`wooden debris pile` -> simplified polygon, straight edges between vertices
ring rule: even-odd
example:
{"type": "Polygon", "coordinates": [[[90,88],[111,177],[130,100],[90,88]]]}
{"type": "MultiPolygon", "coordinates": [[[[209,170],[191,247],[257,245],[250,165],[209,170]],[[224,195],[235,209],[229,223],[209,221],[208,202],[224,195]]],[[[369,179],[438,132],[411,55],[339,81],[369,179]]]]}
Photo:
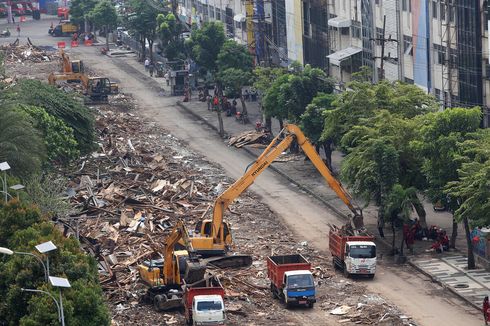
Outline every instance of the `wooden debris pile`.
{"type": "Polygon", "coordinates": [[[19,45],[19,41],[18,38],[15,42],[8,44],[0,46],[0,51],[4,52],[5,56],[5,61],[9,63],[18,63],[29,62],[36,63],[48,61],[52,61],[59,56],[55,52],[49,53],[39,47],[36,46],[29,42],[24,45],[19,45]]]}
{"type": "Polygon", "coordinates": [[[251,130],[253,131],[246,131],[236,136],[231,137],[228,143],[229,146],[234,146],[240,148],[246,145],[257,144],[266,144],[270,143],[271,139],[270,134],[262,131],[257,131],[251,130]]]}
{"type": "Polygon", "coordinates": [[[202,178],[185,165],[185,157],[175,153],[159,141],[161,137],[141,132],[141,121],[128,113],[116,113],[108,111],[96,122],[101,131],[99,149],[81,161],[78,171],[71,181],[71,187],[75,192],[72,198],[74,205],[80,208],[81,212],[65,221],[75,228],[78,224],[79,232],[92,254],[98,258],[102,285],[109,295],[122,298],[137,280],[136,264],[141,260],[148,257],[153,253],[163,253],[163,242],[178,218],[183,219],[192,225],[209,210],[209,205],[214,195],[213,186],[208,186],[202,178]]]}

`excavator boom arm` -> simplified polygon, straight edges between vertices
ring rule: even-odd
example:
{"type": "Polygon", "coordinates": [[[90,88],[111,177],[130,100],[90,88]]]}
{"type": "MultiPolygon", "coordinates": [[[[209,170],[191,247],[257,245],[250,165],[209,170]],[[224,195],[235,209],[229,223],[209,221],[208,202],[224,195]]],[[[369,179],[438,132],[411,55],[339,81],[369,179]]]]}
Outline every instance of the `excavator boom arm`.
{"type": "MultiPolygon", "coordinates": [[[[213,209],[212,230],[211,237],[215,238],[223,234],[219,232],[222,225],[224,212],[231,203],[252,184],[255,180],[281,153],[288,148],[294,139],[292,135],[289,135],[278,143],[280,134],[275,138],[274,138],[267,148],[247,170],[246,173],[216,199],[213,209]]],[[[225,239],[220,239],[222,243],[225,239]]]]}
{"type": "Polygon", "coordinates": [[[287,124],[281,132],[275,137],[264,151],[249,168],[246,173],[218,197],[215,202],[213,207],[212,230],[211,236],[215,239],[219,238],[219,242],[224,243],[223,232],[219,232],[223,224],[223,216],[226,209],[232,202],[252,184],[255,180],[282,152],[288,148],[295,139],[316,168],[325,179],[329,186],[354,214],[354,223],[356,228],[363,226],[362,217],[362,211],[354,202],[351,196],[343,187],[340,182],[336,179],[298,126],[291,124],[287,124]],[[280,141],[281,135],[285,135],[284,139],[280,141]]]}
{"type": "Polygon", "coordinates": [[[184,241],[189,250],[192,250],[192,246],[187,229],[183,221],[179,220],[169,236],[167,238],[165,241],[164,264],[163,272],[164,278],[166,284],[175,284],[174,274],[175,268],[174,269],[173,255],[175,246],[180,239],[184,239],[184,241]]]}

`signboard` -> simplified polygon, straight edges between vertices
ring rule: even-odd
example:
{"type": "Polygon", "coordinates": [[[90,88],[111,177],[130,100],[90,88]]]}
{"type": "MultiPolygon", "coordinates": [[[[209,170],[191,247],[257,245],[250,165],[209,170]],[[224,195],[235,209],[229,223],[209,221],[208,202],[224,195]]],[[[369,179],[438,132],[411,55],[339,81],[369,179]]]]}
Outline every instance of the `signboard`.
{"type": "Polygon", "coordinates": [[[79,42],[77,41],[71,41],[71,47],[78,47],[79,46],[79,42]]]}
{"type": "Polygon", "coordinates": [[[65,48],[66,44],[64,41],[61,41],[57,43],[58,48],[61,48],[59,49],[65,48]]]}

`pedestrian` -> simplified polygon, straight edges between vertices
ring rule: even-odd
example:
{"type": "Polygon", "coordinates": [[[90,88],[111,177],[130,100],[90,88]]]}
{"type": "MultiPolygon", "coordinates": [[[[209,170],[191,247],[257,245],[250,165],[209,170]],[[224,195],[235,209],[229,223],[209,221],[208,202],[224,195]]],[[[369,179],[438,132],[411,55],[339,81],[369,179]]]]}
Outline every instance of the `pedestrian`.
{"type": "Polygon", "coordinates": [[[490,320],[490,305],[488,296],[485,296],[484,300],[483,301],[483,306],[482,310],[484,318],[485,324],[486,325],[488,325],[488,321],[490,320]]]}
{"type": "Polygon", "coordinates": [[[146,58],[144,62],[145,71],[147,71],[148,73],[149,69],[150,62],[148,58],[146,58]]]}
{"type": "Polygon", "coordinates": [[[149,68],[148,66],[150,76],[153,77],[154,69],[154,67],[153,62],[150,62],[149,64],[149,68]]]}
{"type": "Polygon", "coordinates": [[[209,94],[206,96],[207,106],[208,111],[212,110],[211,109],[212,102],[212,98],[210,94],[209,94]]]}
{"type": "Polygon", "coordinates": [[[17,24],[17,28],[16,28],[18,35],[18,37],[20,37],[20,33],[21,31],[20,26],[21,25],[17,24]]]}
{"type": "Polygon", "coordinates": [[[219,108],[219,99],[217,95],[215,95],[213,99],[213,110],[216,110],[216,112],[219,108]]]}
{"type": "Polygon", "coordinates": [[[383,227],[384,229],[384,220],[382,216],[379,216],[378,218],[377,225],[379,233],[381,238],[384,238],[384,232],[383,227]]]}

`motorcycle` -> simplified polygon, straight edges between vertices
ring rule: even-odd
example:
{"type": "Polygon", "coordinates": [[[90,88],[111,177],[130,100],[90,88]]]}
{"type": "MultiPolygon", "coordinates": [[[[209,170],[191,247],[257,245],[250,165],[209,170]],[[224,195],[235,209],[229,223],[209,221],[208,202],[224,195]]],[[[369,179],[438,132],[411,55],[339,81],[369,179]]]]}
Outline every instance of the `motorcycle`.
{"type": "Polygon", "coordinates": [[[10,37],[11,35],[10,31],[8,29],[6,30],[5,30],[0,33],[0,37],[10,37]]]}

